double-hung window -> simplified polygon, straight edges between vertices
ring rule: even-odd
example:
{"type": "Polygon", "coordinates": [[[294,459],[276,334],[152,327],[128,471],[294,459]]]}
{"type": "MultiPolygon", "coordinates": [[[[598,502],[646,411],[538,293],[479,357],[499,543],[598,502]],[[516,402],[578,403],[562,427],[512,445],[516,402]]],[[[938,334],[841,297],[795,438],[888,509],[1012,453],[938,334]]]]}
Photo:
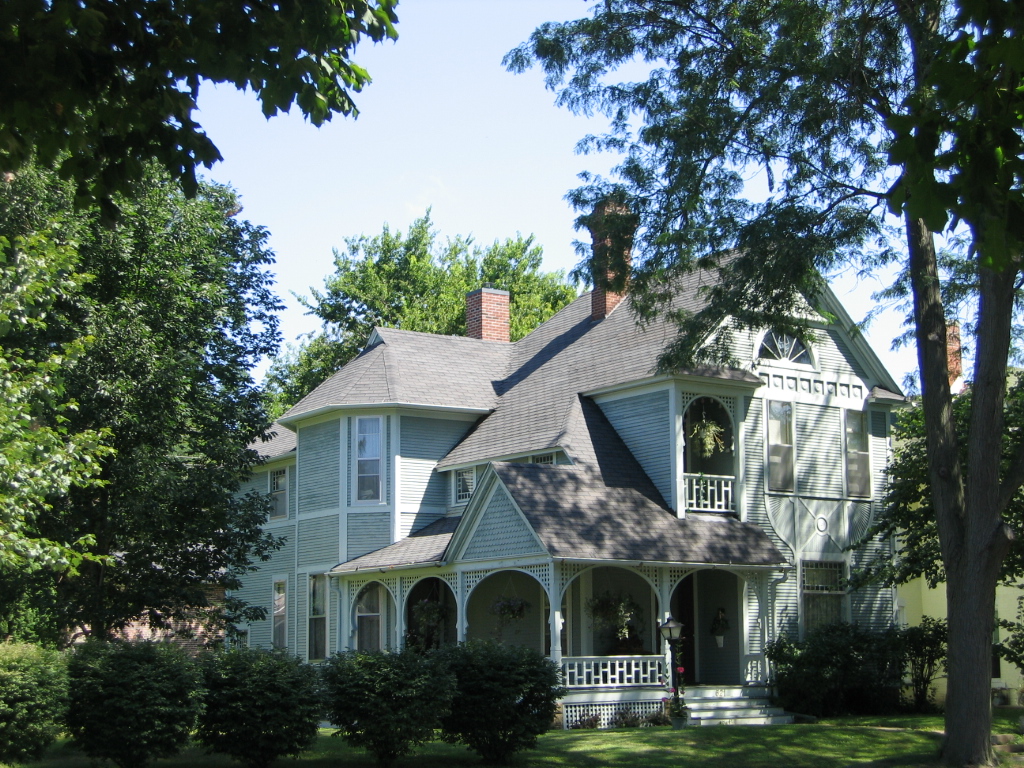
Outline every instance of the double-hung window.
{"type": "Polygon", "coordinates": [[[272,640],[273,647],[283,649],[287,647],[287,581],[283,579],[273,581],[272,640]]]}
{"type": "Polygon", "coordinates": [[[455,470],[455,500],[456,504],[464,504],[471,498],[475,485],[475,469],[473,468],[455,470]]]}
{"type": "Polygon", "coordinates": [[[356,611],[357,649],[363,651],[377,651],[382,649],[381,637],[382,631],[380,586],[376,584],[370,584],[362,590],[357,600],[356,611]]]}
{"type": "Polygon", "coordinates": [[[870,497],[871,490],[868,433],[867,426],[867,413],[862,411],[846,410],[846,469],[847,491],[850,496],[863,497],[870,497]]]}
{"type": "Polygon", "coordinates": [[[843,621],[843,603],[845,596],[843,585],[844,563],[832,561],[802,561],[802,593],[804,628],[805,633],[818,627],[843,621]]]}
{"type": "Polygon", "coordinates": [[[288,514],[288,503],[287,490],[288,472],[287,468],[271,470],[269,477],[269,491],[272,505],[269,517],[270,520],[274,520],[286,518],[288,514]]]}
{"type": "Polygon", "coordinates": [[[308,661],[317,661],[325,659],[327,655],[327,574],[309,576],[309,621],[308,644],[308,661]]]}
{"type": "Polygon", "coordinates": [[[772,491],[794,492],[795,488],[793,428],[793,404],[789,402],[768,401],[768,488],[772,491]]]}
{"type": "Polygon", "coordinates": [[[381,417],[361,417],[356,420],[356,501],[361,502],[379,502],[381,498],[382,475],[381,434],[381,417]]]}

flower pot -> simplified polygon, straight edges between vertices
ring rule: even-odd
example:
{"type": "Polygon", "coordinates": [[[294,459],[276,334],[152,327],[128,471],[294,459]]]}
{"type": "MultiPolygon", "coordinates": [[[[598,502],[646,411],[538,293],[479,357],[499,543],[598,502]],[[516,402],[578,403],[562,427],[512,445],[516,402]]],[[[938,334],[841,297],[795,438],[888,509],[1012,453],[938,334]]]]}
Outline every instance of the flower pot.
{"type": "Polygon", "coordinates": [[[715,635],[716,642],[718,648],[724,648],[724,635],[715,635]]]}
{"type": "Polygon", "coordinates": [[[689,719],[688,714],[683,716],[675,716],[670,718],[672,729],[676,730],[684,728],[687,724],[689,719]]]}

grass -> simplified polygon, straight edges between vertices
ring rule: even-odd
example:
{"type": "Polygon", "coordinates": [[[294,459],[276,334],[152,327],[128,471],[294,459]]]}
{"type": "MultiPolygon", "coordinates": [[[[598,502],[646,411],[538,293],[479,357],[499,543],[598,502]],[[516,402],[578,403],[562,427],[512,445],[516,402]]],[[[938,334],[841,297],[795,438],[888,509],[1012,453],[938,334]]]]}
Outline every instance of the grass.
{"type": "MultiPolygon", "coordinates": [[[[675,768],[780,768],[840,768],[862,766],[877,768],[933,768],[940,736],[941,718],[924,716],[880,718],[840,718],[816,725],[704,727],[674,731],[667,728],[553,732],[541,736],[538,749],[519,754],[512,764],[518,768],[570,767],[575,768],[648,768],[653,765],[671,765],[675,768]]],[[[367,752],[351,749],[340,739],[330,737],[324,730],[315,749],[297,760],[278,760],[277,768],[372,768],[374,762],[367,752]]],[[[476,768],[482,764],[478,757],[463,748],[433,742],[398,762],[395,768],[476,768]]],[[[176,758],[155,761],[151,768],[226,768],[239,765],[223,757],[190,750],[176,758]]],[[[29,768],[90,768],[91,762],[62,741],[54,746],[42,761],[28,764],[29,768]]],[[[1012,714],[1013,729],[997,720],[996,732],[1013,732],[1018,712],[1012,714]]]]}

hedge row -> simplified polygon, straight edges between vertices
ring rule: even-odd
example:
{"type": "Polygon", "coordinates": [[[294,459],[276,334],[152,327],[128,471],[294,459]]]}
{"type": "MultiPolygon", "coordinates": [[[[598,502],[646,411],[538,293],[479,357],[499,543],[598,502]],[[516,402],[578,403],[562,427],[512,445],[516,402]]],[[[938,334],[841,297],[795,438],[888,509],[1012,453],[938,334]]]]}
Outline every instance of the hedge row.
{"type": "Polygon", "coordinates": [[[465,744],[490,762],[504,762],[517,751],[534,746],[538,735],[550,726],[561,693],[557,666],[536,652],[488,643],[471,643],[430,653],[349,653],[337,655],[319,670],[277,651],[237,649],[191,658],[176,646],[158,643],[88,642],[66,656],[25,644],[0,644],[0,761],[13,762],[38,758],[60,730],[67,730],[77,747],[93,760],[109,760],[121,768],[143,767],[153,759],[175,755],[192,737],[209,751],[225,754],[253,768],[265,768],[281,755],[296,756],[313,745],[324,716],[336,724],[346,741],[370,751],[382,767],[439,733],[448,742],[465,744]]]}

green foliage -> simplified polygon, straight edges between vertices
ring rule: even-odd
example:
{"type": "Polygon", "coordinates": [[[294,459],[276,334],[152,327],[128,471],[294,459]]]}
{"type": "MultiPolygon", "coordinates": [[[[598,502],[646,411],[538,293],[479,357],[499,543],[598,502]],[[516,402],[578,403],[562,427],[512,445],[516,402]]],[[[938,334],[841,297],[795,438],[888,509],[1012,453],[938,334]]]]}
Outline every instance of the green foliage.
{"type": "Polygon", "coordinates": [[[395,327],[407,330],[452,335],[466,335],[465,294],[486,284],[510,292],[510,337],[514,342],[528,333],[576,297],[574,288],[565,283],[562,272],[541,272],[542,248],[534,245],[532,237],[510,239],[482,248],[462,236],[439,244],[428,214],[414,222],[404,236],[385,225],[380,235],[348,238],[345,251],[335,253],[335,273],[326,278],[323,292],[315,291],[306,308],[324,323],[324,330],[274,362],[264,383],[274,397],[281,413],[358,354],[374,326],[395,327]]]}
{"type": "MultiPolygon", "coordinates": [[[[942,560],[926,447],[927,438],[923,408],[919,404],[900,411],[893,433],[894,446],[884,507],[861,543],[894,536],[898,544],[895,557],[886,556],[867,563],[860,573],[853,574],[855,583],[877,580],[886,585],[902,584],[916,577],[924,577],[931,588],[946,581],[946,572],[942,560]]],[[[1024,424],[1024,380],[1014,376],[1007,390],[1004,406],[1005,423],[1012,427],[1002,444],[999,471],[1001,477],[1007,477],[1014,459],[1024,441],[1024,431],[1014,426],[1024,424]]],[[[966,465],[970,419],[973,400],[973,390],[969,387],[952,402],[952,413],[961,459],[966,465]]],[[[1004,582],[1013,584],[1024,571],[1024,541],[1014,540],[1002,564],[1001,577],[1004,582]]],[[[1024,529],[1024,494],[1016,493],[1002,511],[1003,520],[1016,530],[1024,529]]]]}
{"type": "Polygon", "coordinates": [[[57,652],[32,645],[15,643],[0,643],[0,761],[9,762],[37,759],[60,732],[67,704],[68,688],[67,672],[64,660],[57,652]]]}
{"type": "Polygon", "coordinates": [[[766,655],[774,667],[774,681],[780,705],[790,711],[822,717],[843,714],[876,714],[893,712],[899,707],[904,663],[903,649],[898,631],[892,628],[878,634],[843,622],[812,629],[803,642],[795,643],[783,637],[771,642],[766,649],[766,655]]]}
{"type": "Polygon", "coordinates": [[[108,759],[121,768],[143,768],[152,759],[173,756],[187,743],[202,706],[200,667],[177,646],[169,644],[90,641],[76,648],[69,659],[70,701],[67,716],[67,726],[76,746],[92,759],[108,759]]]}
{"type": "Polygon", "coordinates": [[[315,743],[323,710],[319,678],[316,670],[299,659],[280,652],[260,649],[240,648],[210,655],[204,668],[205,707],[196,732],[196,740],[210,751],[226,754],[252,768],[266,768],[282,755],[296,757],[315,743]]]}
{"type": "Polygon", "coordinates": [[[444,648],[438,652],[445,666],[456,677],[456,691],[449,714],[442,718],[442,737],[445,741],[463,744],[477,753],[488,763],[506,763],[517,752],[535,747],[538,736],[550,727],[556,712],[558,700],[565,692],[560,683],[560,673],[555,663],[530,648],[473,641],[465,644],[444,648]]]}
{"type": "Polygon", "coordinates": [[[923,713],[934,709],[934,695],[933,682],[946,658],[948,630],[945,620],[924,615],[919,625],[906,627],[900,631],[900,637],[911,683],[914,711],[923,713]]]}
{"type": "MultiPolygon", "coordinates": [[[[248,447],[269,423],[249,369],[264,355],[277,351],[277,302],[264,269],[274,261],[264,230],[235,217],[239,206],[228,188],[204,184],[197,198],[188,200],[166,175],[151,168],[120,203],[126,215],[113,229],[102,224],[96,211],[74,212],[72,186],[51,172],[26,168],[12,181],[0,184],[0,234],[34,243],[33,233],[47,228],[49,248],[76,242],[77,256],[63,267],[65,284],[38,334],[12,333],[11,344],[29,364],[50,365],[50,350],[78,344],[79,354],[61,357],[59,371],[63,397],[76,405],[59,412],[59,429],[94,440],[100,433],[113,451],[100,456],[93,470],[102,485],[87,485],[73,474],[59,487],[49,487],[48,507],[33,517],[32,534],[83,553],[77,575],[50,580],[58,595],[50,615],[60,628],[82,627],[101,637],[141,616],[158,625],[197,608],[209,608],[209,586],[237,587],[239,576],[276,543],[261,530],[268,503],[259,497],[237,498],[236,492],[259,458],[248,447]]],[[[23,420],[3,423],[3,430],[20,423],[25,440],[40,442],[47,431],[25,430],[23,420]]],[[[66,439],[61,444],[81,454],[78,442],[66,439]]],[[[54,264],[46,264],[44,274],[61,275],[54,264]]],[[[59,477],[58,472],[44,471],[39,478],[59,477]]]]}
{"type": "Polygon", "coordinates": [[[12,171],[24,166],[34,152],[46,166],[59,161],[62,176],[76,181],[76,198],[83,203],[98,198],[112,214],[111,195],[126,192],[145,175],[145,163],[152,159],[183,183],[190,197],[197,191],[196,166],[211,167],[221,156],[194,116],[201,81],[230,84],[255,91],[268,118],[295,105],[317,126],[336,113],[357,114],[350,92],[358,92],[371,78],[349,56],[364,36],[376,41],[395,36],[395,0],[312,0],[298,4],[215,0],[198,5],[153,5],[143,0],[130,0],[101,6],[37,2],[6,4],[0,9],[0,70],[6,74],[0,86],[0,171],[12,171]]]}
{"type": "Polygon", "coordinates": [[[328,660],[323,670],[328,719],[339,728],[337,732],[351,745],[367,749],[382,768],[387,768],[398,758],[409,753],[416,747],[431,739],[442,718],[449,710],[454,692],[454,680],[438,662],[437,657],[407,650],[399,653],[377,652],[352,652],[336,655],[328,660]]]}
{"type": "Polygon", "coordinates": [[[58,301],[82,289],[84,278],[73,271],[78,257],[72,247],[55,244],[41,234],[0,233],[0,571],[49,567],[59,570],[74,570],[83,558],[83,549],[91,542],[87,536],[63,541],[40,534],[33,526],[38,516],[52,509],[52,501],[76,485],[95,491],[100,459],[109,456],[108,431],[103,425],[77,429],[70,422],[77,406],[60,377],[61,370],[80,358],[89,339],[85,336],[53,344],[49,336],[52,325],[50,314],[58,301]]]}

